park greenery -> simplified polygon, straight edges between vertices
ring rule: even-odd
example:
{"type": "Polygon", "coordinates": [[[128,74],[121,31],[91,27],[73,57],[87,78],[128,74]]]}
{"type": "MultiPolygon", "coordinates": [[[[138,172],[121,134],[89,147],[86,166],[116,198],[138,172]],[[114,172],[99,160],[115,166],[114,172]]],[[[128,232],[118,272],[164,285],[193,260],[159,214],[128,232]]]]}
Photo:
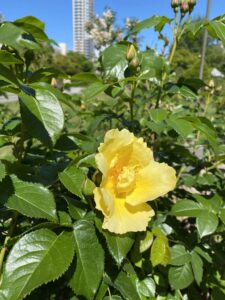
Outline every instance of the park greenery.
{"type": "Polygon", "coordinates": [[[225,145],[224,140],[225,122],[223,77],[213,79],[210,72],[214,67],[224,74],[225,19],[224,15],[211,20],[191,18],[196,0],[181,1],[171,0],[174,18],[163,16],[152,16],[145,20],[133,23],[129,30],[124,30],[123,39],[113,38],[108,44],[103,40],[98,61],[92,64],[79,54],[69,53],[63,58],[58,54],[52,54],[53,41],[46,35],[44,22],[31,15],[11,22],[2,21],[0,25],[0,93],[6,97],[10,93],[18,96],[18,103],[0,105],[0,126],[0,300],[34,300],[43,298],[47,300],[117,300],[121,299],[138,300],[194,300],[205,299],[220,300],[225,298],[225,208],[224,195],[225,145]],[[162,54],[153,49],[140,49],[137,37],[142,30],[152,28],[164,43],[162,54]],[[199,58],[203,32],[206,28],[210,34],[203,81],[198,78],[199,58]],[[143,170],[145,160],[151,167],[142,182],[134,179],[137,174],[128,169],[122,173],[121,168],[139,165],[143,170]],[[111,166],[115,167],[110,188],[115,191],[113,182],[121,195],[119,199],[109,197],[106,192],[99,196],[101,189],[108,191],[107,180],[111,166]],[[118,210],[116,229],[108,224],[109,219],[115,217],[114,209],[121,205],[129,207],[129,213],[118,210]],[[149,210],[151,204],[151,214],[139,226],[133,215],[149,210]],[[173,40],[169,43],[163,31],[166,26],[172,28],[173,40]],[[74,86],[82,86],[82,94],[71,94],[67,91],[74,86]],[[154,154],[154,169],[147,156],[154,154]],[[137,192],[134,200],[130,188],[137,192]],[[129,181],[129,186],[123,184],[123,178],[129,181]],[[106,144],[112,134],[112,144],[106,144]],[[132,143],[125,143],[128,136],[132,143]],[[165,168],[163,173],[158,171],[161,167],[165,168]],[[125,228],[117,224],[129,224],[125,228]],[[144,203],[141,207],[134,203],[144,203]]]}

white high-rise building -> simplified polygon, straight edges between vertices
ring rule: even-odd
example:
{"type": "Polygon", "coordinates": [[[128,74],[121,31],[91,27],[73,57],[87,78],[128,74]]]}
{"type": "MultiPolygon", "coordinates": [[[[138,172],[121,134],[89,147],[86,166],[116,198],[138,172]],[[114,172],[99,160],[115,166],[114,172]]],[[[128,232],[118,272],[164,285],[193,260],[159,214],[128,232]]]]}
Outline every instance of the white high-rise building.
{"type": "Polygon", "coordinates": [[[91,58],[93,55],[93,44],[92,40],[86,31],[86,23],[90,21],[92,17],[93,13],[93,0],[72,0],[72,6],[73,12],[72,10],[73,18],[73,43],[74,51],[84,54],[87,58],[91,58]]]}

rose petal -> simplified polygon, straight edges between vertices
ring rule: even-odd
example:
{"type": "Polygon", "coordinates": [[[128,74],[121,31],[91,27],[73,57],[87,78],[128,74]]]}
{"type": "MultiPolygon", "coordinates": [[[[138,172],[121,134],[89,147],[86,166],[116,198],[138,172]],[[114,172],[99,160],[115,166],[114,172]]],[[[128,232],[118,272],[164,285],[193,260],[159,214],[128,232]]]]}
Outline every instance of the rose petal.
{"type": "Polygon", "coordinates": [[[103,228],[108,230],[117,234],[123,234],[127,232],[132,232],[145,231],[150,220],[153,215],[154,217],[154,211],[149,205],[144,203],[136,206],[132,206],[128,204],[122,199],[114,199],[114,209],[112,210],[110,215],[105,217],[103,224],[103,228]]]}
{"type": "Polygon", "coordinates": [[[126,197],[126,203],[129,203],[131,205],[137,205],[148,201],[153,200],[167,193],[175,188],[176,182],[176,175],[175,170],[171,167],[164,163],[160,163],[152,161],[146,168],[140,169],[136,176],[136,186],[134,190],[131,194],[126,197]]]}
{"type": "Polygon", "coordinates": [[[133,145],[132,153],[129,160],[129,166],[136,166],[143,167],[148,165],[153,159],[153,153],[152,151],[143,140],[143,138],[135,138],[133,145]]]}
{"type": "Polygon", "coordinates": [[[128,146],[133,144],[132,143],[134,139],[135,138],[133,134],[128,131],[129,130],[124,129],[120,131],[117,129],[112,129],[106,133],[105,140],[104,138],[104,143],[102,143],[98,149],[99,153],[96,156],[96,162],[98,169],[102,172],[103,176],[107,176],[108,169],[114,166],[117,162],[118,160],[121,164],[125,157],[128,158],[126,154],[125,156],[124,152],[128,152],[128,155],[132,150],[133,149],[128,146]]]}

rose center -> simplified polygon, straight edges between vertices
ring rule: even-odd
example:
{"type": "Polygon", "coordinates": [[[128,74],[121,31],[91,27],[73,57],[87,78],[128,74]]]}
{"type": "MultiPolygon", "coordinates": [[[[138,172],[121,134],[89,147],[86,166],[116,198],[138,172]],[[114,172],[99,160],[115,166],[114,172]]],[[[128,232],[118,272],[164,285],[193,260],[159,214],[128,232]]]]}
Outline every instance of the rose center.
{"type": "Polygon", "coordinates": [[[134,189],[135,185],[135,170],[132,168],[127,167],[123,167],[120,173],[117,178],[116,187],[117,193],[120,193],[118,194],[124,193],[128,194],[134,189]]]}

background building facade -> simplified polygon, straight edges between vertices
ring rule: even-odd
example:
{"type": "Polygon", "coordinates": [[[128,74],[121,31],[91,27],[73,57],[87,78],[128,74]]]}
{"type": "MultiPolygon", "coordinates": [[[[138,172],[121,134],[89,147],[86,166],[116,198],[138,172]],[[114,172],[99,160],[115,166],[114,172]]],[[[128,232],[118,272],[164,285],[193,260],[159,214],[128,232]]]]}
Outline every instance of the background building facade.
{"type": "Polygon", "coordinates": [[[92,40],[86,31],[85,27],[87,22],[91,21],[91,20],[93,13],[93,0],[73,0],[72,6],[73,20],[73,45],[74,51],[84,54],[87,58],[92,58],[93,54],[93,44],[92,40]]]}

